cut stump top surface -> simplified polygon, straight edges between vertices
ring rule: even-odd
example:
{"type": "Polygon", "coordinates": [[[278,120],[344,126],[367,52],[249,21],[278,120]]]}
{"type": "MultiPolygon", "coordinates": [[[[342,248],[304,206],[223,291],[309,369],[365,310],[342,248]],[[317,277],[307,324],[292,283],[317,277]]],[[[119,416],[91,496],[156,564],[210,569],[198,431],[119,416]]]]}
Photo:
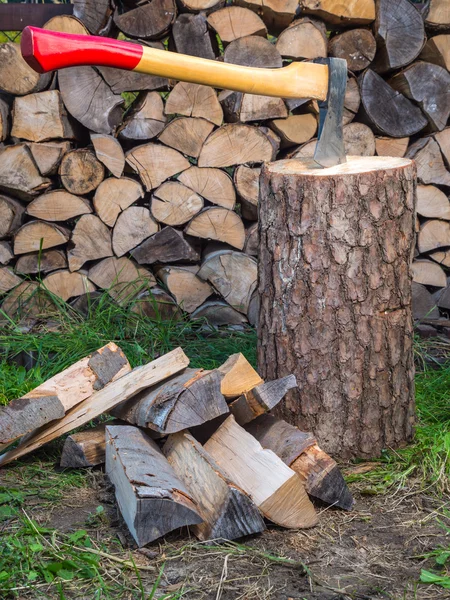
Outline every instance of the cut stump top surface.
{"type": "Polygon", "coordinates": [[[265,168],[271,173],[285,175],[308,175],[316,177],[324,177],[338,175],[350,175],[408,167],[412,164],[411,160],[405,158],[378,156],[347,156],[347,163],[326,168],[322,167],[315,162],[313,158],[298,158],[278,161],[268,164],[265,168]]]}

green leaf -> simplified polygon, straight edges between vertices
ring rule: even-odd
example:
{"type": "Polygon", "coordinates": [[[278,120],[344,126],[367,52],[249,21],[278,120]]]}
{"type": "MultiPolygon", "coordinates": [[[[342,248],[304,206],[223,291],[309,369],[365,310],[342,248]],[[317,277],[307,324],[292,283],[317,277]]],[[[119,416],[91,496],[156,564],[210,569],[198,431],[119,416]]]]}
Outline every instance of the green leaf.
{"type": "Polygon", "coordinates": [[[442,576],[426,570],[422,569],[421,571],[420,580],[423,583],[428,583],[437,585],[445,589],[450,589],[450,577],[446,576],[442,576]]]}
{"type": "Polygon", "coordinates": [[[6,571],[1,571],[0,574],[0,582],[3,582],[9,579],[11,574],[6,571]]]}
{"type": "Polygon", "coordinates": [[[1,505],[0,508],[0,521],[8,519],[12,517],[17,514],[16,511],[12,506],[8,505],[1,505]]]}
{"type": "Polygon", "coordinates": [[[73,543],[76,543],[87,536],[87,531],[82,529],[75,532],[68,536],[68,540],[73,543]]]}
{"type": "Polygon", "coordinates": [[[75,576],[75,572],[68,570],[64,569],[60,569],[57,574],[59,577],[67,581],[68,581],[72,580],[75,576]]]}
{"type": "Polygon", "coordinates": [[[36,543],[29,544],[28,548],[33,552],[33,553],[42,551],[43,550],[43,546],[38,542],[36,543]]]}
{"type": "Polygon", "coordinates": [[[38,577],[38,573],[35,571],[32,570],[28,572],[27,576],[27,580],[30,581],[35,581],[38,577]]]}

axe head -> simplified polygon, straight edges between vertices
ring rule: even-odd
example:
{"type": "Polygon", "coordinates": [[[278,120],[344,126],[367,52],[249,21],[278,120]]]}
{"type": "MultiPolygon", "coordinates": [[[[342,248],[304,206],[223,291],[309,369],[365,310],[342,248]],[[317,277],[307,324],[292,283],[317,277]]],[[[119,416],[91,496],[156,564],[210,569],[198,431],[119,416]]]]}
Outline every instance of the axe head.
{"type": "Polygon", "coordinates": [[[343,120],[344,100],[346,91],[347,79],[347,64],[344,59],[334,58],[318,58],[314,62],[327,65],[329,69],[329,81],[327,99],[319,102],[319,120],[318,139],[314,156],[314,160],[323,167],[331,167],[346,162],[343,135],[343,120]]]}

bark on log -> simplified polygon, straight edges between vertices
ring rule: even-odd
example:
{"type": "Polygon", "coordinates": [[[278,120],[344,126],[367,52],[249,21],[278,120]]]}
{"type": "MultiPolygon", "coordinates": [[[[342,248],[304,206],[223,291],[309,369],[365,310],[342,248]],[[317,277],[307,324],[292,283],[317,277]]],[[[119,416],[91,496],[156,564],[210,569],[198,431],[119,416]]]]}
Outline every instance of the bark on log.
{"type": "Polygon", "coordinates": [[[369,29],[351,29],[332,38],[328,45],[328,52],[330,56],[345,59],[347,62],[347,68],[354,73],[365,69],[371,64],[375,57],[377,49],[376,41],[369,29]]]}
{"type": "Polygon", "coordinates": [[[135,202],[144,197],[144,191],[140,183],[133,179],[124,177],[120,178],[111,177],[102,181],[97,188],[94,196],[93,203],[96,213],[104,223],[110,227],[114,226],[120,213],[129,207],[135,202]]]}
{"type": "Polygon", "coordinates": [[[128,252],[143,242],[143,241],[159,231],[159,225],[152,217],[148,208],[137,206],[131,206],[122,212],[119,216],[113,230],[112,241],[113,250],[116,256],[120,257],[128,252]]]}
{"type": "Polygon", "coordinates": [[[33,274],[44,273],[67,268],[67,259],[64,251],[60,250],[50,250],[46,252],[31,254],[27,254],[19,257],[15,266],[16,272],[22,274],[33,274]]]}
{"type": "Polygon", "coordinates": [[[159,140],[166,145],[177,150],[190,157],[198,158],[199,155],[205,141],[214,129],[214,125],[210,122],[204,119],[187,117],[179,117],[174,119],[167,125],[159,136],[159,140]]]}
{"type": "Polygon", "coordinates": [[[177,266],[163,266],[156,272],[157,276],[164,284],[164,285],[174,297],[181,309],[188,313],[192,313],[212,295],[213,291],[212,287],[206,282],[200,279],[197,275],[199,267],[177,266]]]}
{"type": "Polygon", "coordinates": [[[21,227],[16,233],[14,239],[14,254],[25,254],[31,252],[35,252],[58,246],[68,242],[70,233],[67,229],[52,223],[47,223],[43,221],[30,221],[21,227]]]}
{"type": "Polygon", "coordinates": [[[282,59],[280,53],[275,46],[266,39],[258,36],[247,36],[236,40],[230,43],[225,50],[223,57],[224,62],[250,67],[271,68],[277,68],[282,67],[282,59]]]}
{"type": "Polygon", "coordinates": [[[276,47],[282,57],[290,59],[313,59],[327,56],[327,43],[326,28],[322,22],[306,17],[292,22],[279,36],[276,43],[276,47]]]}
{"type": "Polygon", "coordinates": [[[91,133],[91,139],[97,159],[109,170],[114,177],[121,178],[125,164],[125,158],[123,150],[117,139],[112,136],[103,134],[97,134],[91,133]]]}
{"type": "Polygon", "coordinates": [[[170,177],[185,170],[190,167],[189,161],[177,151],[158,144],[149,143],[135,147],[126,154],[126,161],[134,171],[138,173],[147,191],[154,189],[170,177]]]}
{"type": "Polygon", "coordinates": [[[415,174],[413,164],[405,159],[351,157],[342,167],[317,171],[312,160],[280,161],[262,168],[260,197],[260,273],[259,288],[261,299],[258,357],[259,373],[268,380],[294,373],[300,390],[289,394],[287,400],[276,412],[301,428],[314,431],[321,445],[332,454],[343,458],[376,456],[387,446],[396,446],[410,440],[413,434],[414,408],[412,329],[409,262],[414,241],[414,212],[415,174]]]}
{"type": "Polygon", "coordinates": [[[111,243],[111,233],[109,229],[99,218],[91,214],[89,215],[83,215],[78,221],[73,231],[71,241],[71,246],[68,251],[68,262],[70,271],[77,271],[88,261],[108,257],[113,255],[111,243]]]}
{"type": "Polygon", "coordinates": [[[429,260],[422,259],[413,261],[411,268],[414,282],[425,285],[444,288],[447,286],[447,278],[445,272],[442,267],[438,264],[429,260]]]}
{"type": "Polygon", "coordinates": [[[184,82],[178,82],[169,95],[166,102],[165,111],[165,115],[176,114],[191,117],[198,117],[206,119],[216,125],[220,126],[223,121],[223,112],[214,89],[208,86],[184,82]]]}
{"type": "Polygon", "coordinates": [[[300,0],[300,7],[302,12],[316,16],[322,19],[329,24],[343,27],[347,26],[364,25],[372,23],[375,19],[375,0],[348,0],[344,3],[340,0],[300,0]]]}
{"type": "Polygon", "coordinates": [[[54,190],[39,196],[28,205],[26,210],[27,214],[39,219],[52,222],[65,221],[69,220],[81,215],[92,213],[92,209],[89,202],[83,198],[69,193],[64,190],[54,190]]]}
{"type": "Polygon", "coordinates": [[[174,47],[177,52],[182,54],[194,56],[212,60],[215,60],[218,50],[217,43],[215,37],[209,29],[205,14],[200,13],[196,14],[183,13],[177,18],[172,28],[171,34],[174,47]]]}
{"type": "Polygon", "coordinates": [[[204,205],[203,199],[192,190],[181,183],[173,181],[170,181],[163,184],[153,192],[151,203],[151,211],[154,218],[161,223],[171,226],[179,226],[185,224],[201,211],[204,205]]]}
{"type": "Polygon", "coordinates": [[[170,26],[174,23],[176,16],[176,6],[174,0],[151,0],[140,3],[139,6],[121,14],[117,8],[114,14],[114,23],[125,35],[132,38],[153,40],[162,38],[169,30],[170,26]]]}
{"type": "Polygon", "coordinates": [[[121,140],[131,141],[140,140],[149,140],[156,137],[164,128],[166,124],[166,118],[164,114],[164,105],[160,94],[156,92],[144,92],[138,96],[137,100],[132,106],[123,123],[119,129],[119,136],[121,140]]]}
{"type": "Polygon", "coordinates": [[[103,164],[98,161],[94,153],[90,149],[82,148],[81,149],[70,151],[62,159],[59,170],[59,174],[63,185],[67,191],[75,195],[84,195],[96,189],[103,180],[105,171],[103,164]]]}
{"type": "Polygon", "coordinates": [[[30,201],[35,196],[45,191],[51,183],[50,179],[42,177],[33,159],[29,149],[26,145],[18,144],[0,149],[0,191],[10,194],[26,201],[30,201]]]}
{"type": "Polygon", "coordinates": [[[234,210],[236,199],[236,195],[231,177],[225,172],[216,168],[201,168],[193,166],[188,169],[179,175],[178,180],[186,186],[207,200],[214,204],[221,206],[230,210],[234,210]]]}
{"type": "Polygon", "coordinates": [[[198,167],[228,167],[241,164],[252,164],[265,162],[273,160],[276,154],[267,136],[258,129],[247,125],[235,124],[229,124],[222,127],[210,135],[204,144],[198,160],[198,167]]]}
{"type": "Polygon", "coordinates": [[[160,262],[165,263],[183,262],[191,263],[200,261],[200,248],[197,242],[184,236],[183,233],[169,226],[164,228],[150,237],[130,252],[132,256],[139,264],[152,264],[160,262]]]}
{"type": "Polygon", "coordinates": [[[50,83],[52,77],[51,73],[40,75],[29,66],[22,57],[19,44],[8,42],[0,45],[0,89],[9,94],[20,96],[42,91],[47,88],[50,83]]]}
{"type": "Polygon", "coordinates": [[[264,23],[259,16],[252,11],[248,9],[237,6],[227,6],[211,13],[207,18],[208,23],[216,32],[224,45],[242,37],[257,35],[265,38],[267,34],[267,29],[264,23]]]}

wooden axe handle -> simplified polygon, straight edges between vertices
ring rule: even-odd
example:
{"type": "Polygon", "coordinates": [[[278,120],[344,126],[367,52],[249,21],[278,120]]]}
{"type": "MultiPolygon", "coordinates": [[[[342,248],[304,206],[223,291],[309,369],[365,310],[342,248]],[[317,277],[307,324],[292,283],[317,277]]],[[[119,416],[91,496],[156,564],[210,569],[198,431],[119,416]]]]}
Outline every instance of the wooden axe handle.
{"type": "Polygon", "coordinates": [[[286,98],[306,98],[323,100],[327,98],[329,77],[328,66],[304,62],[291,63],[289,66],[277,69],[253,68],[200,58],[156,49],[129,42],[94,36],[76,35],[49,31],[34,27],[26,27],[23,31],[21,41],[22,54],[27,63],[35,70],[41,73],[61,68],[86,65],[114,67],[189,82],[247,93],[286,98]]]}

